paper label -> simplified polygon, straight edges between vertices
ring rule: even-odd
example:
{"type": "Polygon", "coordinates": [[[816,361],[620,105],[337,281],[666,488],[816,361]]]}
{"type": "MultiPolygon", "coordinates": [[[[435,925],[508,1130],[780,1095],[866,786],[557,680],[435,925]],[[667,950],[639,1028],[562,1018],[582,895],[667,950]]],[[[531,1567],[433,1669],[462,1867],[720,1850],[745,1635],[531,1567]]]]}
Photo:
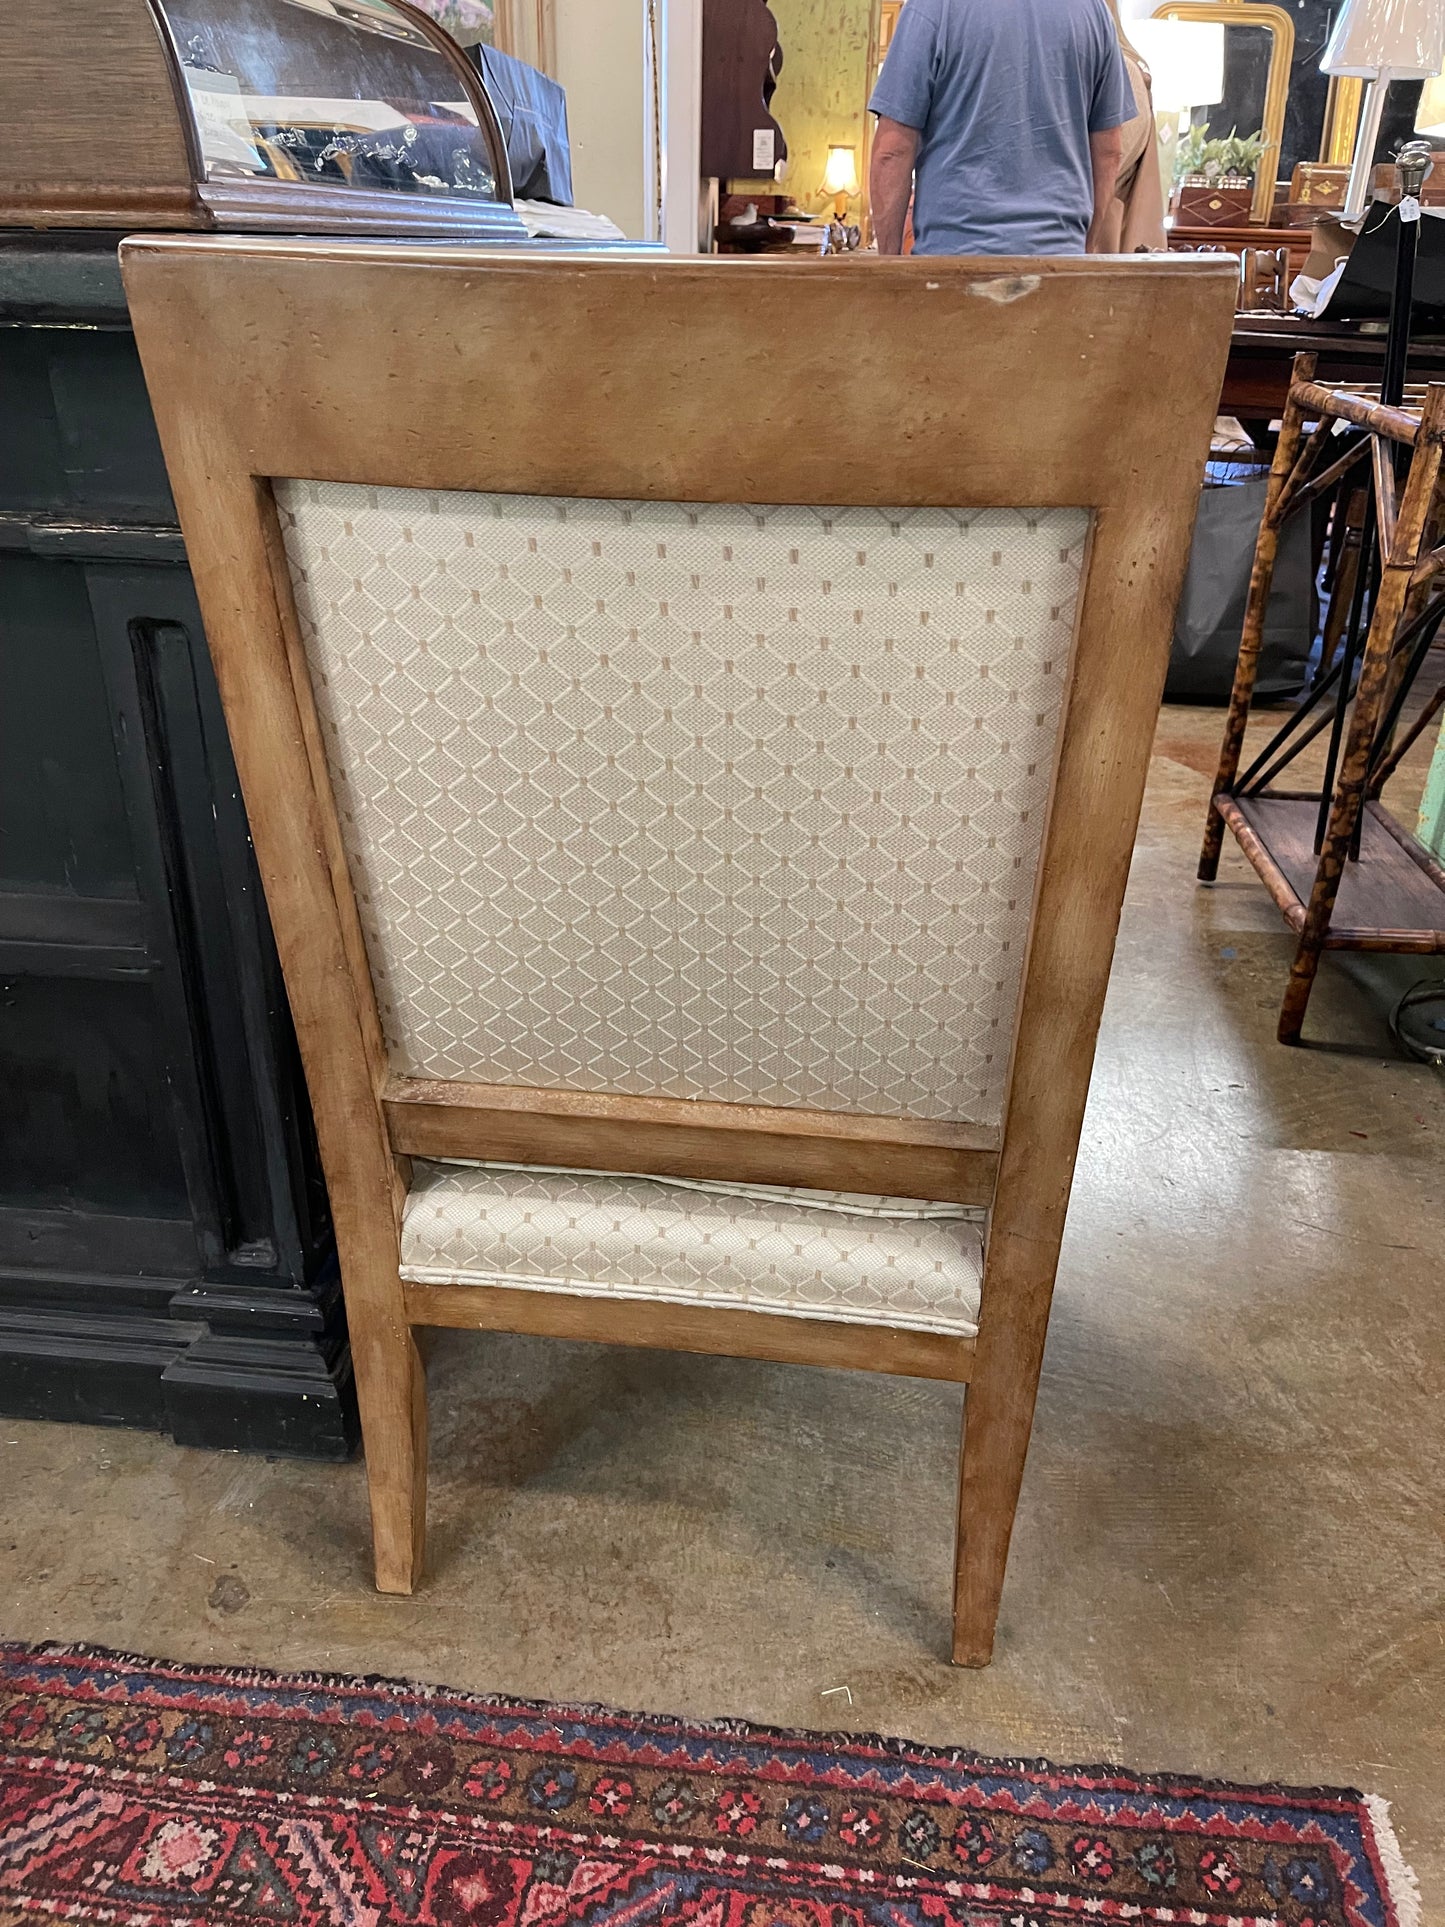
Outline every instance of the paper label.
{"type": "Polygon", "coordinates": [[[219,166],[258,174],[266,172],[265,162],[250,137],[252,131],[241,95],[240,80],[233,75],[188,67],[184,69],[203,154],[208,168],[219,166]]]}
{"type": "Polygon", "coordinates": [[[752,165],[756,172],[771,172],[775,163],[775,134],[773,129],[754,129],[753,138],[752,165]]]}
{"type": "Polygon", "coordinates": [[[1400,219],[1402,223],[1414,223],[1421,220],[1421,202],[1413,196],[1402,197],[1399,207],[1400,219]]]}

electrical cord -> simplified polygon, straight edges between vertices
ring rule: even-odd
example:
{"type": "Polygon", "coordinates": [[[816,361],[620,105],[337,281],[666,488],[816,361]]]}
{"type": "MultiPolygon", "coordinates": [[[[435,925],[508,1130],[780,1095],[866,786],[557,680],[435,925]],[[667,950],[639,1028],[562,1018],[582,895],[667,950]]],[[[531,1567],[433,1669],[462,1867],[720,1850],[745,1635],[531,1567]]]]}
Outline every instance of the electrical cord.
{"type": "Polygon", "coordinates": [[[1389,1019],[1390,1031],[1396,1042],[1405,1052],[1420,1061],[1445,1068],[1445,978],[1426,978],[1418,981],[1405,992],[1395,1005],[1389,1019]],[[1418,1019],[1418,1026],[1409,1022],[1409,1013],[1427,1008],[1432,1005],[1439,1007],[1435,1016],[1418,1019]],[[1423,1034],[1425,1030],[1434,1033],[1434,1039],[1423,1034]]]}

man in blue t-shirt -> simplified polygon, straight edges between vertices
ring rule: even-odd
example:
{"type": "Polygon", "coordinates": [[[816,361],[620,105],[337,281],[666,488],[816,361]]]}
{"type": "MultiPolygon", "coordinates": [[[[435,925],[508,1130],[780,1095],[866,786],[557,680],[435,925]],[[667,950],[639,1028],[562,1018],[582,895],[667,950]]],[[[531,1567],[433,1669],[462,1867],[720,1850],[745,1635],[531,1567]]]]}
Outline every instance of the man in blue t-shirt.
{"type": "Polygon", "coordinates": [[[1121,128],[1137,111],[1108,0],[906,0],[869,108],[879,117],[870,166],[870,206],[880,253],[900,253],[911,190],[916,253],[1060,255],[1090,252],[1113,190],[1122,151],[1121,128]]]}

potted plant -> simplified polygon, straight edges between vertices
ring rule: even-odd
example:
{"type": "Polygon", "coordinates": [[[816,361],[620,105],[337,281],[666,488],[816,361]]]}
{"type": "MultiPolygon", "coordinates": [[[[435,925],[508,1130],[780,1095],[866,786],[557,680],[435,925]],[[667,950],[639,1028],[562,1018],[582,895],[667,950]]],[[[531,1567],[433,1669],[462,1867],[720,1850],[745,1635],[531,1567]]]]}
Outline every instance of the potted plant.
{"type": "Polygon", "coordinates": [[[1207,128],[1195,127],[1177,149],[1174,168],[1175,189],[1172,207],[1176,220],[1185,225],[1219,226],[1240,224],[1249,220],[1256,172],[1264,156],[1267,144],[1262,129],[1249,136],[1239,136],[1235,129],[1225,138],[1207,138],[1207,128]]]}

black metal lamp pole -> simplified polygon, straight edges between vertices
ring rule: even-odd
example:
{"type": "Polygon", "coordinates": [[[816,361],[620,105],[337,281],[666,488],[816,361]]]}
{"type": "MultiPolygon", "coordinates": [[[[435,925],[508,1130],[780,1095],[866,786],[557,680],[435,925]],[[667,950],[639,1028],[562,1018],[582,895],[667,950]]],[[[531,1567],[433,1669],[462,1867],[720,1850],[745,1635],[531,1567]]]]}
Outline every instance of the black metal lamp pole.
{"type": "MultiPolygon", "coordinates": [[[[1419,194],[1433,158],[1428,141],[1408,141],[1395,156],[1402,191],[1398,210],[1395,270],[1380,392],[1382,403],[1397,407],[1403,399],[1413,319],[1414,286],[1420,222],[1419,194]]],[[[1365,642],[1365,606],[1379,572],[1376,551],[1376,507],[1372,490],[1368,499],[1363,539],[1365,563],[1361,568],[1346,633],[1319,801],[1314,843],[1316,855],[1322,847],[1329,820],[1348,707],[1353,697],[1355,673],[1365,642]]],[[[1403,449],[1392,450],[1397,470],[1403,449]]]]}
{"type": "Polygon", "coordinates": [[[1412,326],[1414,281],[1420,224],[1419,196],[1433,156],[1427,140],[1406,142],[1396,157],[1401,187],[1394,281],[1380,397],[1386,405],[1398,406],[1403,395],[1412,326]]]}

